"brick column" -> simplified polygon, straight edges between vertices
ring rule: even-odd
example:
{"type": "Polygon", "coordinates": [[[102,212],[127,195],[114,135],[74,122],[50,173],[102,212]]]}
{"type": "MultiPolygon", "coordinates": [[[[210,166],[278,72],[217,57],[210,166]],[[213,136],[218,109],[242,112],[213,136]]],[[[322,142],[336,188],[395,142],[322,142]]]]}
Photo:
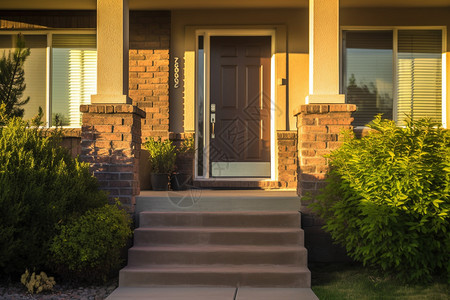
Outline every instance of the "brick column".
{"type": "Polygon", "coordinates": [[[278,179],[281,188],[296,188],[298,180],[297,175],[297,160],[298,155],[297,150],[297,132],[293,131],[277,131],[278,155],[278,179]]]}
{"type": "Polygon", "coordinates": [[[353,129],[351,113],[356,110],[356,106],[349,104],[310,104],[301,106],[296,113],[297,118],[298,136],[298,148],[299,178],[297,190],[300,197],[307,196],[312,196],[309,201],[302,200],[301,208],[302,218],[302,226],[305,231],[305,244],[309,251],[309,259],[312,261],[327,261],[342,260],[345,256],[343,250],[339,247],[334,246],[329,235],[322,230],[323,221],[310,211],[307,206],[313,201],[314,197],[325,184],[324,180],[328,169],[328,160],[322,156],[328,154],[333,150],[339,147],[343,143],[340,139],[340,132],[345,129],[353,129]]]}
{"type": "Polygon", "coordinates": [[[94,104],[90,105],[81,105],[80,109],[82,113],[81,151],[80,160],[90,163],[91,169],[94,175],[98,180],[102,189],[109,193],[110,202],[113,202],[116,197],[130,212],[134,212],[135,195],[139,194],[139,160],[141,145],[141,119],[145,117],[145,113],[135,106],[128,104],[94,104]]]}

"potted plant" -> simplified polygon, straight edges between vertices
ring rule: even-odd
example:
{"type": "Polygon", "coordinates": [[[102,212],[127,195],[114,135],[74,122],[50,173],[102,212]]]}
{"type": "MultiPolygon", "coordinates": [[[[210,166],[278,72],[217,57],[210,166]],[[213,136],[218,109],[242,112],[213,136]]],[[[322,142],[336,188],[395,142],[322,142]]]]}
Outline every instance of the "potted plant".
{"type": "Polygon", "coordinates": [[[193,159],[194,149],[195,151],[194,142],[194,137],[192,136],[185,139],[177,149],[177,160],[176,171],[172,173],[171,180],[171,188],[174,190],[185,190],[192,179],[192,169],[190,174],[183,171],[180,166],[182,160],[187,161],[191,161],[192,166],[193,159]]]}
{"type": "Polygon", "coordinates": [[[177,153],[176,152],[176,148],[169,139],[162,141],[160,137],[158,140],[156,140],[150,137],[143,145],[145,149],[149,152],[149,158],[151,165],[152,170],[151,175],[151,183],[153,190],[168,190],[169,176],[174,168],[177,153]]]}

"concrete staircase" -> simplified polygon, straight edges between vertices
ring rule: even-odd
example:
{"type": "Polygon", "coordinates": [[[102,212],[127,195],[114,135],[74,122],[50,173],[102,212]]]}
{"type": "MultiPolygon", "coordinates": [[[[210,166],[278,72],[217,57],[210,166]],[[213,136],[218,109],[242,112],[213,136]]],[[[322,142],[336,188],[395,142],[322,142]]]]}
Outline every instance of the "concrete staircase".
{"type": "Polygon", "coordinates": [[[228,211],[203,212],[189,211],[145,211],[140,213],[139,226],[135,231],[134,246],[129,249],[128,266],[120,271],[119,286],[124,287],[182,286],[221,286],[238,287],[242,286],[265,287],[305,288],[310,287],[310,273],[307,267],[307,252],[303,245],[303,232],[300,228],[300,214],[295,211],[228,211]]]}

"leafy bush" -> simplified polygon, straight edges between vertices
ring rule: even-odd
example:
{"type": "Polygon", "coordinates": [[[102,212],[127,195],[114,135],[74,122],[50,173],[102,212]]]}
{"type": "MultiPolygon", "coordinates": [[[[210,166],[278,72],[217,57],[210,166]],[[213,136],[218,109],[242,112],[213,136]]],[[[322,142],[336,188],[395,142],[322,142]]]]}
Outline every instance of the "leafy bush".
{"type": "Polygon", "coordinates": [[[433,274],[442,273],[450,276],[450,225],[449,221],[450,201],[450,134],[435,124],[427,120],[413,121],[409,120],[406,127],[397,127],[393,121],[383,120],[379,116],[368,126],[374,130],[362,139],[355,139],[348,135],[342,147],[329,155],[331,168],[328,180],[328,184],[313,206],[326,221],[325,228],[337,242],[346,247],[348,254],[356,260],[368,264],[379,266],[384,270],[388,270],[408,281],[429,280],[433,274]]]}
{"type": "Polygon", "coordinates": [[[158,140],[156,140],[150,137],[143,145],[145,149],[149,152],[149,158],[151,165],[153,173],[160,173],[169,174],[173,171],[175,163],[177,153],[176,152],[176,148],[173,144],[169,139],[162,141],[160,137],[158,140]]]}
{"type": "MultiPolygon", "coordinates": [[[[89,172],[88,165],[72,159],[67,150],[59,146],[59,138],[60,134],[57,130],[49,132],[15,117],[9,119],[0,113],[0,118],[6,125],[0,129],[0,268],[0,272],[20,274],[25,268],[42,269],[48,259],[50,243],[58,232],[56,224],[63,223],[82,214],[89,209],[104,205],[107,201],[106,196],[103,192],[99,191],[97,181],[89,172]]],[[[34,125],[40,123],[36,121],[34,125]]]]}
{"type": "Polygon", "coordinates": [[[61,233],[55,237],[51,246],[51,250],[53,254],[53,258],[63,274],[68,269],[68,274],[72,274],[76,275],[78,279],[83,279],[90,281],[96,278],[105,281],[110,274],[118,269],[121,265],[120,255],[122,250],[131,234],[131,221],[129,215],[124,211],[113,205],[106,205],[106,206],[92,210],[87,211],[83,216],[66,225],[61,225],[61,233]]]}
{"type": "Polygon", "coordinates": [[[182,143],[181,143],[179,148],[177,148],[177,154],[181,155],[190,154],[194,154],[195,150],[195,141],[194,136],[190,136],[190,137],[185,138],[182,143]]]}

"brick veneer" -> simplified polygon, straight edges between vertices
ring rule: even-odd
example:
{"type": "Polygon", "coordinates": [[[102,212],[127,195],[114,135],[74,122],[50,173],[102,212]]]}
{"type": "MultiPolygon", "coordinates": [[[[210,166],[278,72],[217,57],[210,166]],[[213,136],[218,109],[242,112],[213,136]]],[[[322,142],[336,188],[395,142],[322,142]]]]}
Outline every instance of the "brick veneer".
{"type": "Polygon", "coordinates": [[[82,105],[80,109],[82,113],[81,151],[80,160],[90,163],[91,170],[100,183],[101,188],[109,193],[110,200],[117,198],[125,205],[131,213],[134,209],[134,199],[135,195],[139,194],[139,162],[141,143],[141,119],[145,117],[145,113],[135,106],[127,104],[94,104],[90,105],[82,105]]]}
{"type": "Polygon", "coordinates": [[[280,184],[279,188],[297,188],[297,163],[298,159],[297,146],[297,132],[287,131],[277,131],[278,157],[278,180],[280,184]]]}
{"type": "Polygon", "coordinates": [[[168,138],[169,134],[169,57],[171,22],[171,16],[169,11],[132,11],[130,14],[130,39],[129,62],[129,95],[132,99],[134,104],[146,112],[146,117],[142,119],[142,137],[144,141],[148,137],[159,137],[168,138]]]}
{"type": "MultiPolygon", "coordinates": [[[[169,137],[169,77],[171,14],[169,11],[130,11],[129,77],[129,95],[135,105],[146,112],[146,117],[142,119],[142,141],[149,137],[161,137],[165,139],[169,137]]],[[[142,149],[140,160],[140,184],[143,189],[150,189],[150,171],[151,167],[148,161],[148,153],[142,149]]]]}
{"type": "Polygon", "coordinates": [[[70,153],[73,158],[74,158],[78,157],[81,153],[81,129],[77,128],[64,128],[62,131],[63,137],[62,135],[61,146],[67,149],[70,153]]]}
{"type": "Polygon", "coordinates": [[[298,195],[303,196],[310,194],[315,195],[323,185],[323,181],[328,170],[328,161],[323,156],[329,153],[341,145],[340,132],[345,129],[351,130],[353,128],[351,124],[353,120],[351,113],[356,110],[356,106],[349,104],[312,104],[308,105],[302,105],[300,109],[296,114],[297,118],[298,133],[299,141],[298,146],[299,168],[299,176],[298,195]]]}
{"type": "Polygon", "coordinates": [[[327,159],[322,156],[328,154],[334,149],[338,148],[342,144],[340,132],[345,129],[353,129],[351,113],[356,110],[356,106],[348,104],[310,104],[308,105],[302,105],[296,113],[297,118],[298,136],[298,155],[299,169],[298,194],[302,197],[307,195],[312,196],[306,201],[303,197],[301,202],[302,223],[302,227],[305,232],[305,245],[308,250],[310,261],[317,261],[321,262],[341,260],[346,260],[345,251],[341,248],[333,244],[330,236],[322,230],[323,221],[310,211],[307,206],[314,200],[314,197],[325,184],[324,179],[329,168],[327,159]]]}

